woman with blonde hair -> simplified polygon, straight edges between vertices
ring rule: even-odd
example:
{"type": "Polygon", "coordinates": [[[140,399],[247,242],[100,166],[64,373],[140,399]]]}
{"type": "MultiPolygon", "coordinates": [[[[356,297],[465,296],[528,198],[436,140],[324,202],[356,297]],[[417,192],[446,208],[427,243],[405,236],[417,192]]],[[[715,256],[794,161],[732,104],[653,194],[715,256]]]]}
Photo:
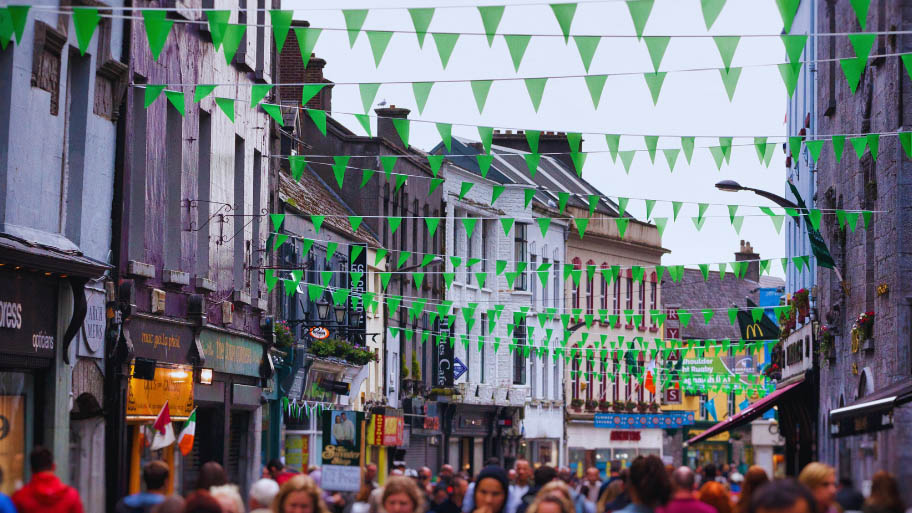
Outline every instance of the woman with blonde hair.
{"type": "Polygon", "coordinates": [[[599,498],[596,508],[596,513],[605,513],[607,505],[613,501],[623,493],[623,481],[620,479],[616,479],[607,486],[599,498]]]}
{"type": "Polygon", "coordinates": [[[557,491],[553,491],[549,493],[539,493],[534,501],[528,508],[527,513],[575,513],[575,509],[571,501],[563,494],[557,491]]]}
{"type": "Polygon", "coordinates": [[[835,469],[827,464],[816,462],[811,462],[803,468],[798,477],[798,481],[809,489],[814,497],[817,504],[817,513],[836,513],[838,510],[834,504],[837,490],[835,469]]]}
{"type": "Polygon", "coordinates": [[[881,470],[873,475],[871,489],[871,494],[865,502],[862,509],[863,513],[902,513],[906,510],[898,489],[899,485],[894,475],[888,472],[881,470]]]}
{"type": "Polygon", "coordinates": [[[212,497],[218,501],[222,509],[223,513],[246,513],[243,500],[236,485],[229,484],[210,487],[209,491],[212,497]]]}
{"type": "Polygon", "coordinates": [[[715,508],[718,513],[732,513],[732,505],[729,492],[726,486],[716,481],[711,481],[704,484],[699,491],[698,500],[707,504],[715,508]]]}
{"type": "Polygon", "coordinates": [[[542,497],[549,495],[559,494],[564,498],[572,503],[573,498],[570,489],[567,484],[559,480],[554,480],[544,485],[538,492],[537,497],[542,497]]]}
{"type": "Polygon", "coordinates": [[[738,501],[735,507],[736,513],[749,513],[751,497],[758,488],[770,480],[765,470],[761,467],[754,465],[749,468],[745,475],[738,501]]]}
{"type": "Polygon", "coordinates": [[[381,497],[381,510],[385,513],[422,513],[424,510],[424,501],[423,494],[414,480],[410,478],[401,476],[395,476],[388,479],[383,489],[381,497]]]}
{"type": "Polygon", "coordinates": [[[307,475],[299,474],[286,481],[281,487],[272,504],[272,513],[330,513],[321,496],[321,491],[314,480],[307,475]]]}

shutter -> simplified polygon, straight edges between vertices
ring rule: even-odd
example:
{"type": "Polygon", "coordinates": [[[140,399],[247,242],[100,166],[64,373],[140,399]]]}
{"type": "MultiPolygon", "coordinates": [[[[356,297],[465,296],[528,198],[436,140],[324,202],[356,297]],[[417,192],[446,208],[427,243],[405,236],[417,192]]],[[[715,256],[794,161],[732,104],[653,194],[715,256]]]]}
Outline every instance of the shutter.
{"type": "Polygon", "coordinates": [[[231,413],[228,446],[228,456],[226,468],[228,476],[229,482],[237,484],[241,490],[246,490],[248,465],[247,451],[249,428],[250,413],[246,411],[235,411],[231,413]]]}
{"type": "Polygon", "coordinates": [[[424,466],[428,466],[433,469],[436,468],[426,463],[426,437],[410,434],[409,441],[409,445],[405,455],[405,461],[408,468],[418,469],[424,466]]]}

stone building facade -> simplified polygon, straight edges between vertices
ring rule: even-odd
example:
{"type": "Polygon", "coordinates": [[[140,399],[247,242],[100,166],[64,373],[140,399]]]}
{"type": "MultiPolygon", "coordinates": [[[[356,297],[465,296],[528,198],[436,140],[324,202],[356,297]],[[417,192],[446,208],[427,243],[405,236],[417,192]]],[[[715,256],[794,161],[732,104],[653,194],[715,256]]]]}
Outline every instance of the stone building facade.
{"type": "MultiPolygon", "coordinates": [[[[837,466],[839,476],[854,478],[857,486],[865,489],[875,471],[883,469],[894,473],[902,484],[912,482],[912,405],[900,403],[912,399],[912,282],[908,279],[912,263],[912,164],[895,135],[882,135],[876,160],[868,150],[859,161],[850,147],[838,162],[827,144],[817,164],[817,207],[828,209],[859,209],[875,211],[867,227],[860,221],[857,230],[841,229],[835,216],[826,215],[821,230],[844,280],[841,284],[835,271],[818,268],[817,293],[820,322],[835,333],[835,349],[820,366],[820,386],[819,459],[837,466]],[[875,312],[873,332],[853,337],[852,328],[859,315],[865,312],[875,312]],[[881,409],[871,409],[871,400],[883,399],[881,409]]],[[[821,134],[895,133],[909,130],[912,123],[912,83],[898,56],[878,57],[912,51],[912,38],[906,35],[878,36],[855,94],[850,91],[838,62],[821,63],[817,69],[817,128],[821,134]]],[[[817,32],[828,33],[862,31],[849,2],[817,2],[817,32]]],[[[884,1],[873,4],[867,18],[867,31],[887,31],[912,24],[912,12],[905,1],[884,1]]],[[[816,58],[830,59],[851,55],[853,50],[846,37],[819,38],[816,58]]],[[[902,492],[907,503],[912,502],[912,488],[903,487],[902,492]]]]}

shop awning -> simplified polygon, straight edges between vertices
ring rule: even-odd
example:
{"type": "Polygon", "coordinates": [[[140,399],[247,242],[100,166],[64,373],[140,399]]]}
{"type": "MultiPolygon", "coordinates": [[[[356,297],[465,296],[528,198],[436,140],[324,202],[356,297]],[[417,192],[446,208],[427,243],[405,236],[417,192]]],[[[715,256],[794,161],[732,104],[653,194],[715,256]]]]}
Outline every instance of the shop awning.
{"type": "Polygon", "coordinates": [[[750,422],[772,407],[786,394],[803,383],[803,377],[802,379],[777,390],[758,401],[752,404],[742,411],[726,420],[719,423],[685,442],[690,445],[701,441],[744,424],[750,422]]]}
{"type": "Polygon", "coordinates": [[[885,429],[892,427],[892,411],[895,406],[912,401],[912,380],[904,380],[867,396],[862,397],[846,406],[829,411],[830,434],[835,437],[848,436],[885,429]]]}

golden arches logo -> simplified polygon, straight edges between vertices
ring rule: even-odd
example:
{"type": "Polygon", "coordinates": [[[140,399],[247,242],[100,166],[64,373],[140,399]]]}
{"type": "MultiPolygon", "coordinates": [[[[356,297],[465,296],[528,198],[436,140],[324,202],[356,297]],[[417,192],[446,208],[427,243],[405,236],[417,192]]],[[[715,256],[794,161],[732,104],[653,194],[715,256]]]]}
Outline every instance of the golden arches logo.
{"type": "Polygon", "coordinates": [[[757,322],[747,326],[745,332],[747,340],[748,339],[763,338],[764,334],[761,326],[757,322]]]}

